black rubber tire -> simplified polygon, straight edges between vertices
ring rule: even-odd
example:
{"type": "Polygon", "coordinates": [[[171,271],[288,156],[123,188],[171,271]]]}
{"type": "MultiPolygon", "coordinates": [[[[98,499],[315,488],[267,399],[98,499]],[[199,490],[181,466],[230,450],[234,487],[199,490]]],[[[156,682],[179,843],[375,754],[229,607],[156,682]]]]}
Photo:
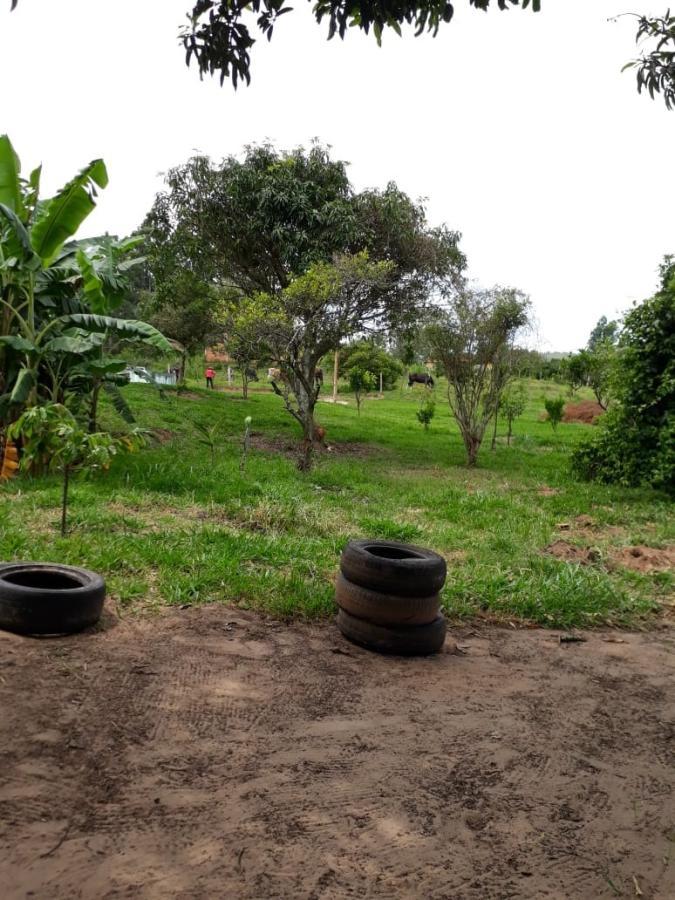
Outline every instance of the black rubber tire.
{"type": "Polygon", "coordinates": [[[440,596],[436,594],[429,597],[404,597],[370,590],[348,581],[341,572],[336,579],[336,601],[338,606],[353,616],[375,624],[388,625],[423,625],[430,624],[438,617],[440,608],[440,596]]]}
{"type": "Polygon", "coordinates": [[[73,633],[97,622],[101,615],[106,592],[104,580],[100,575],[84,569],[59,564],[26,562],[28,563],[0,563],[0,628],[21,634],[38,635],[52,634],[57,635],[73,633]]]}
{"type": "Polygon", "coordinates": [[[385,626],[371,623],[355,617],[340,608],[337,618],[337,625],[344,637],[356,644],[379,653],[406,656],[423,656],[438,652],[444,644],[447,628],[444,616],[438,616],[431,624],[415,626],[385,626]]]}
{"type": "Polygon", "coordinates": [[[383,540],[354,540],[349,542],[343,551],[341,559],[341,571],[347,580],[364,588],[392,595],[412,597],[430,597],[440,592],[445,582],[447,571],[446,561],[437,553],[418,546],[383,540]]]}

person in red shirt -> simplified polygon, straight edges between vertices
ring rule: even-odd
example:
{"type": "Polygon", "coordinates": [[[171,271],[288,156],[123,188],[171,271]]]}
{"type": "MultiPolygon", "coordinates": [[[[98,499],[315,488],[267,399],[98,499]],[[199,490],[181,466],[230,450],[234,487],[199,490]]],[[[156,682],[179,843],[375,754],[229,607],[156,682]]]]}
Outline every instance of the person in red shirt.
{"type": "Polygon", "coordinates": [[[214,385],[215,371],[210,367],[208,367],[205,372],[206,382],[206,387],[209,388],[214,389],[214,385]]]}

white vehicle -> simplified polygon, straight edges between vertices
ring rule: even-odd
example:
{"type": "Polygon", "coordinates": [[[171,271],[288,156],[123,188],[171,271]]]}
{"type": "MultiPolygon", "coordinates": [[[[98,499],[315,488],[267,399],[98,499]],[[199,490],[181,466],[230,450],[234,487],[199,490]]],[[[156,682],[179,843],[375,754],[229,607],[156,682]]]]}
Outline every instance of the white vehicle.
{"type": "Polygon", "coordinates": [[[129,383],[154,383],[154,378],[147,368],[136,366],[128,366],[122,373],[120,373],[128,377],[129,383]]]}

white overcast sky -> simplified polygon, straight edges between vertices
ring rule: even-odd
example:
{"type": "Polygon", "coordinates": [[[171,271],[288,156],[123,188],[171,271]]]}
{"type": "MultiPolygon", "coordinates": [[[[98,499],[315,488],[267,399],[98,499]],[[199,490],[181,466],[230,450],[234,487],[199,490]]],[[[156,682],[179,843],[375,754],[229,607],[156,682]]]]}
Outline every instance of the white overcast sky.
{"type": "Polygon", "coordinates": [[[272,44],[260,42],[253,48],[253,85],[234,92],[187,69],[175,36],[193,0],[22,0],[11,15],[8,0],[0,0],[0,129],[11,136],[26,170],[42,160],[46,194],[55,190],[89,159],[103,156],[112,179],[87,225],[88,233],[128,233],[141,222],[162,182],[161,173],[198,150],[217,158],[240,151],[244,144],[270,138],[284,149],[308,143],[314,136],[331,145],[335,156],[350,162],[350,177],[358,189],[394,181],[412,196],[427,198],[430,221],[461,230],[472,276],[480,285],[511,284],[529,293],[535,306],[541,349],[568,350],[582,346],[600,314],[614,315],[654,292],[657,265],[665,252],[675,252],[675,112],[667,113],[662,101],[637,96],[633,74],[619,69],[634,53],[635,20],[608,21],[609,17],[628,10],[663,13],[668,0],[542,0],[543,11],[480,12],[457,0],[455,20],[436,37],[386,34],[381,49],[372,39],[352,31],[345,42],[325,40],[325,27],[314,24],[307,0],[289,0],[295,11],[279,21],[272,44]]]}

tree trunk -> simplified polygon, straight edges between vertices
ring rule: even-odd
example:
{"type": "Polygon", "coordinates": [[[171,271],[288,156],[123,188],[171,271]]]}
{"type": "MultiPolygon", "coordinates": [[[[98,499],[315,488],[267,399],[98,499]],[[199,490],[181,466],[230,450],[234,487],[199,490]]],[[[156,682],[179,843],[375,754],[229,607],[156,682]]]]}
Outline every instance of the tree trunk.
{"type": "Polygon", "coordinates": [[[494,429],[492,438],[491,449],[493,452],[496,448],[497,431],[498,423],[498,411],[495,411],[494,429]]]}
{"type": "Polygon", "coordinates": [[[510,416],[508,419],[507,446],[510,446],[510,442],[512,434],[512,419],[510,416]]]}
{"type": "Polygon", "coordinates": [[[70,470],[68,465],[64,465],[63,474],[62,509],[61,522],[61,536],[65,536],[67,533],[67,507],[68,499],[69,477],[70,470]]]}
{"type": "Polygon", "coordinates": [[[335,405],[337,401],[338,389],[338,381],[339,359],[339,352],[340,351],[336,350],[334,356],[333,383],[333,402],[335,405]]]}
{"type": "Polygon", "coordinates": [[[308,471],[312,465],[312,458],[316,437],[315,433],[316,429],[316,424],[314,419],[315,397],[307,393],[304,385],[296,379],[295,392],[303,429],[303,453],[299,462],[299,468],[304,471],[308,471]]]}
{"type": "Polygon", "coordinates": [[[248,400],[248,381],[247,376],[245,370],[242,373],[242,395],[244,400],[248,400]]]}
{"type": "Polygon", "coordinates": [[[97,410],[99,397],[101,386],[101,381],[95,381],[89,409],[88,424],[88,430],[91,435],[97,431],[97,410]]]}
{"type": "Polygon", "coordinates": [[[470,468],[476,465],[478,453],[481,445],[481,439],[472,431],[462,429],[462,436],[467,454],[467,464],[470,468]]]}

